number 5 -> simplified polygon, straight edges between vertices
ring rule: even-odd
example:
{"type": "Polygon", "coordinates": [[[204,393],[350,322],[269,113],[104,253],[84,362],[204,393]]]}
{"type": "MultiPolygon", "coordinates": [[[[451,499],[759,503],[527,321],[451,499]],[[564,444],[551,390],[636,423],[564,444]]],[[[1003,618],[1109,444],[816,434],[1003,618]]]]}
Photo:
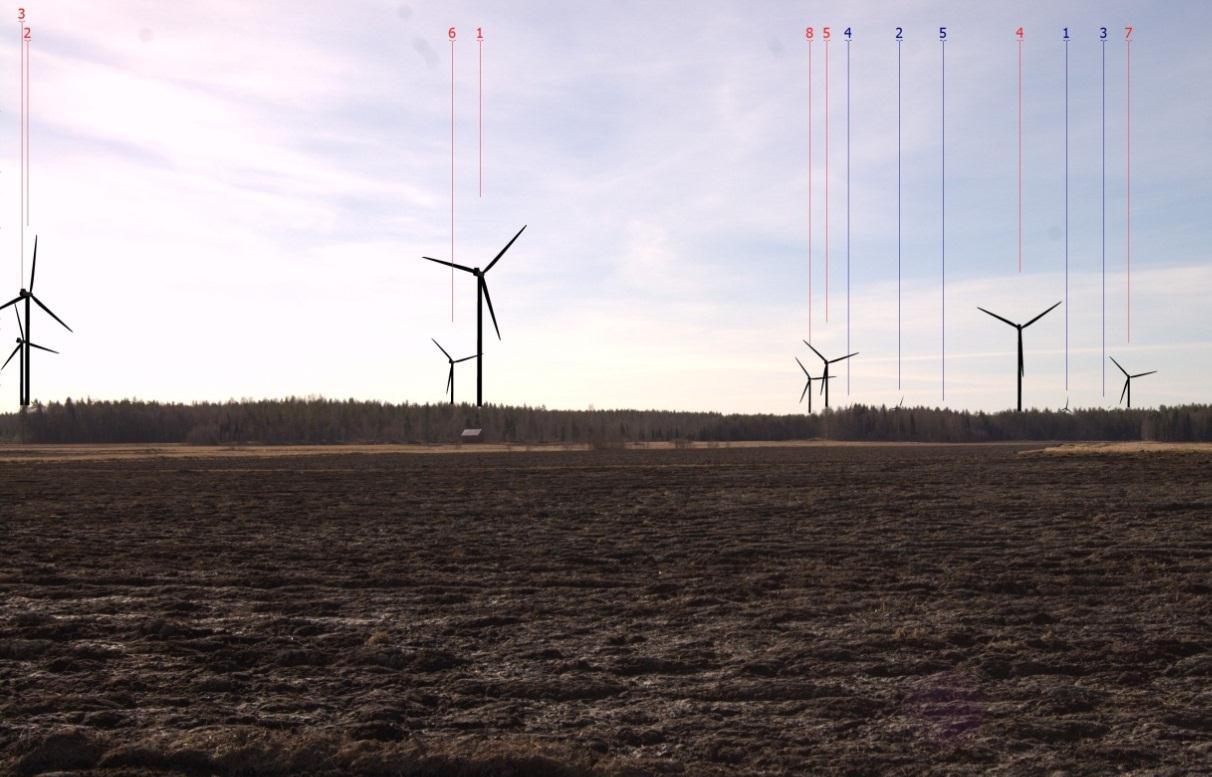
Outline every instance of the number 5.
{"type": "Polygon", "coordinates": [[[939,39],[944,41],[947,37],[947,27],[943,26],[939,28],[939,39]]]}
{"type": "Polygon", "coordinates": [[[823,37],[825,40],[829,40],[831,36],[830,26],[826,26],[822,28],[823,37]]]}

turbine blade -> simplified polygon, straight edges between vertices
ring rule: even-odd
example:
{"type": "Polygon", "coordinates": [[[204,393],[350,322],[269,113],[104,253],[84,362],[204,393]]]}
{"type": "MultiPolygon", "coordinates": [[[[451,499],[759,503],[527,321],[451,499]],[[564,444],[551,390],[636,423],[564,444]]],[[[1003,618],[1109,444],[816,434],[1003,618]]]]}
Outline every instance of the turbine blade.
{"type": "Polygon", "coordinates": [[[448,359],[449,360],[452,358],[448,352],[433,338],[431,336],[431,341],[435,344],[448,359]]]}
{"type": "Polygon", "coordinates": [[[428,256],[423,256],[422,258],[430,261],[474,274],[474,270],[468,267],[443,260],[436,259],[428,256]]]}
{"type": "Polygon", "coordinates": [[[70,332],[74,331],[35,296],[31,292],[30,297],[34,302],[66,329],[70,332]]]}
{"type": "Polygon", "coordinates": [[[842,361],[854,357],[859,353],[855,352],[842,357],[840,357],[830,360],[830,363],[834,363],[842,361]]]}
{"type": "Polygon", "coordinates": [[[1121,396],[1119,400],[1121,402],[1123,401],[1129,386],[1130,378],[1125,380],[1124,388],[1121,392],[1121,396]]]}
{"type": "Polygon", "coordinates": [[[803,390],[799,401],[802,402],[808,391],[812,382],[809,380],[805,385],[803,390]]]}
{"type": "Polygon", "coordinates": [[[448,380],[444,391],[444,395],[450,393],[453,381],[453,364],[452,364],[448,373],[448,380]]]}
{"type": "Polygon", "coordinates": [[[482,287],[485,300],[487,303],[491,318],[499,340],[501,339],[501,337],[491,299],[486,282],[481,274],[480,281],[482,287]]]}
{"type": "Polygon", "coordinates": [[[460,359],[454,360],[452,362],[456,364],[476,358],[474,354],[467,357],[464,357],[460,359]]]}
{"type": "Polygon", "coordinates": [[[23,341],[25,338],[25,334],[20,315],[14,307],[14,314],[17,320],[20,336],[23,341]]]}
{"type": "Polygon", "coordinates": [[[1121,371],[1126,377],[1130,377],[1124,368],[1120,365],[1118,361],[1114,359],[1114,357],[1109,356],[1109,357],[1121,371]]]}
{"type": "Polygon", "coordinates": [[[497,263],[504,254],[509,249],[527,227],[524,225],[487,266],[483,272],[486,273],[497,263]]]}
{"type": "Polygon", "coordinates": [[[1154,374],[1158,371],[1154,370],[1129,376],[1132,378],[1136,378],[1146,376],[1152,374],[1154,374]]]}
{"type": "Polygon", "coordinates": [[[1024,329],[1032,324],[1053,310],[1057,307],[1062,304],[1063,300],[1059,301],[1023,325],[1024,329]]]}
{"type": "Polygon", "coordinates": [[[38,236],[36,235],[34,244],[29,291],[32,294],[34,287],[34,283],[36,272],[38,236]]]}
{"type": "Polygon", "coordinates": [[[1025,374],[1025,368],[1022,337],[1020,329],[1018,344],[1018,355],[1019,377],[1023,377],[1025,374]]]}
{"type": "Polygon", "coordinates": [[[14,349],[10,355],[6,360],[3,365],[0,365],[0,370],[3,370],[12,359],[20,350],[23,345],[19,344],[14,349]]]}
{"type": "Polygon", "coordinates": [[[60,352],[32,343],[27,343],[30,347],[39,349],[40,350],[55,354],[57,354],[60,352]]]}
{"type": "Polygon", "coordinates": [[[0,305],[0,310],[15,304],[19,302],[22,298],[20,296],[10,301],[0,305]]]}
{"type": "Polygon", "coordinates": [[[806,376],[811,380],[810,374],[799,359],[795,356],[795,361],[797,362],[806,376]]]}
{"type": "Polygon", "coordinates": [[[820,394],[824,396],[827,380],[830,378],[827,376],[817,380],[819,380],[821,384],[820,394]]]}
{"type": "Polygon", "coordinates": [[[1012,326],[1018,326],[1015,323],[978,305],[978,309],[985,313],[1012,326]]]}
{"type": "Polygon", "coordinates": [[[828,363],[828,361],[812,344],[805,340],[803,342],[820,358],[825,362],[828,363]]]}

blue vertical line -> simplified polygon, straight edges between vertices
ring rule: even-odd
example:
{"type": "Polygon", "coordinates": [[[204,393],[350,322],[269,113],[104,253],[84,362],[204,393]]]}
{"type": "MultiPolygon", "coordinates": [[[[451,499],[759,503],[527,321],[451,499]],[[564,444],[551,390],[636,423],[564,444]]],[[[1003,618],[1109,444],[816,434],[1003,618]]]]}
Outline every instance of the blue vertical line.
{"type": "Polygon", "coordinates": [[[1101,187],[1101,234],[1102,294],[1101,305],[1102,327],[1102,395],[1105,399],[1106,352],[1105,345],[1106,317],[1106,296],[1105,292],[1106,282],[1105,268],[1106,262],[1106,166],[1105,162],[1106,152],[1106,101],[1105,52],[1106,42],[1104,38],[1101,47],[1101,187]]]}
{"type": "Polygon", "coordinates": [[[941,98],[940,102],[941,124],[941,167],[940,171],[941,183],[941,200],[940,204],[941,224],[940,246],[941,262],[941,281],[940,285],[941,307],[940,329],[941,337],[941,398],[945,402],[945,40],[941,40],[941,98]]]}
{"type": "Polygon", "coordinates": [[[1065,319],[1065,391],[1069,391],[1069,241],[1069,42],[1066,38],[1064,42],[1065,84],[1065,167],[1064,171],[1065,181],[1065,319]]]}
{"type": "Polygon", "coordinates": [[[897,41],[898,50],[897,55],[898,59],[897,143],[898,152],[897,175],[897,264],[898,286],[897,312],[898,330],[898,391],[902,385],[902,336],[901,329],[902,277],[902,202],[901,198],[902,186],[902,79],[901,56],[901,40],[897,41]]]}
{"type": "MultiPolygon", "coordinates": [[[[846,216],[846,285],[847,292],[846,317],[847,340],[846,352],[850,354],[851,336],[850,309],[850,283],[851,271],[850,267],[851,245],[851,199],[850,194],[851,180],[850,163],[851,159],[850,120],[851,95],[850,86],[850,39],[846,40],[846,179],[847,183],[846,216]]],[[[847,395],[850,395],[851,372],[849,359],[847,362],[847,395]]]]}

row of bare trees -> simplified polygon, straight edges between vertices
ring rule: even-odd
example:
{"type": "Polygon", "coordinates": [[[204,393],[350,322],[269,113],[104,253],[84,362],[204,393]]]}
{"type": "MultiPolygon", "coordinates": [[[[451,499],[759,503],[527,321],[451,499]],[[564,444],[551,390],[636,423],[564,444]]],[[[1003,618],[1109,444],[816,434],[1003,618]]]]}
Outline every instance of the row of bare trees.
{"type": "Polygon", "coordinates": [[[730,414],[644,410],[551,410],[541,407],[485,406],[478,411],[470,405],[387,403],[313,398],[217,403],[173,404],[137,401],[71,401],[36,404],[24,412],[0,415],[0,440],[39,443],[161,443],[230,444],[444,443],[458,440],[462,428],[482,427],[486,441],[526,443],[584,443],[607,446],[627,442],[694,440],[703,441],[822,439],[879,441],[976,442],[1015,440],[1121,440],[1212,441],[1212,406],[1192,405],[1154,409],[1003,412],[990,414],[930,408],[897,408],[858,406],[813,415],[730,414]]]}

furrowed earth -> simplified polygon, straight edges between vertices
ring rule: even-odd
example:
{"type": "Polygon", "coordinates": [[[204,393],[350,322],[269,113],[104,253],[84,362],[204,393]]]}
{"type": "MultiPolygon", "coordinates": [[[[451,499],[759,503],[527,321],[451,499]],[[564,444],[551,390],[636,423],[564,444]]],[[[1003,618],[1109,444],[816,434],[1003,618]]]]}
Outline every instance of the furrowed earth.
{"type": "Polygon", "coordinates": [[[1200,452],[1034,453],[1025,446],[822,446],[672,450],[414,453],[320,449],[301,454],[190,451],[126,456],[8,455],[0,469],[0,773],[124,775],[637,775],[1212,774],[1212,457],[1200,452]]]}

